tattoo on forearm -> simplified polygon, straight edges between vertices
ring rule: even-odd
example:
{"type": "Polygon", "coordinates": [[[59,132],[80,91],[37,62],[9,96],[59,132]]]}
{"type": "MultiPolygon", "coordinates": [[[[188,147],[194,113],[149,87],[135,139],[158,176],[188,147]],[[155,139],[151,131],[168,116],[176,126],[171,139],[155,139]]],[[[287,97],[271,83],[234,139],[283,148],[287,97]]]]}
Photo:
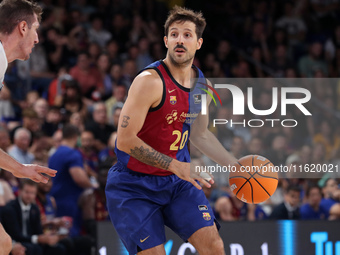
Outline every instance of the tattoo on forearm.
{"type": "Polygon", "coordinates": [[[123,116],[123,120],[121,126],[121,127],[126,128],[129,124],[128,119],[129,121],[130,117],[125,115],[123,116]]]}
{"type": "Polygon", "coordinates": [[[168,170],[169,166],[173,159],[174,158],[172,158],[157,151],[151,148],[151,150],[148,148],[144,148],[143,146],[139,147],[135,147],[134,149],[131,149],[130,155],[142,162],[152,166],[158,167],[163,169],[168,170]]]}

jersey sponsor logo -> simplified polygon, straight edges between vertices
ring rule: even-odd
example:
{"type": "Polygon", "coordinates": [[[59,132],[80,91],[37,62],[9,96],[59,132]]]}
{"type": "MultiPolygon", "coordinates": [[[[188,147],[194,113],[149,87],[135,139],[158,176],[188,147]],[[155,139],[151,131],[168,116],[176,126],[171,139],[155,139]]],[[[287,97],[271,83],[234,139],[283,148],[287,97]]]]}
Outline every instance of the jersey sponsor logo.
{"type": "Polygon", "coordinates": [[[200,104],[202,100],[201,94],[194,94],[193,96],[194,100],[194,104],[200,104]]]}
{"type": "Polygon", "coordinates": [[[196,118],[198,115],[198,113],[188,113],[182,112],[182,114],[180,116],[179,121],[185,123],[193,123],[196,118]]]}
{"type": "Polygon", "coordinates": [[[210,213],[206,212],[203,213],[203,218],[207,221],[211,220],[211,218],[210,213]]]}
{"type": "Polygon", "coordinates": [[[198,209],[201,211],[207,211],[208,209],[209,208],[205,205],[198,205],[198,209]]]}
{"type": "Polygon", "coordinates": [[[177,89],[169,90],[168,88],[168,93],[171,93],[175,91],[177,89]]]}
{"type": "Polygon", "coordinates": [[[173,105],[175,105],[177,102],[176,96],[170,96],[170,103],[173,105]]]}
{"type": "Polygon", "coordinates": [[[147,240],[150,236],[150,235],[145,238],[143,239],[140,239],[141,244],[142,243],[147,240]]]}
{"type": "Polygon", "coordinates": [[[177,110],[173,110],[171,113],[166,115],[165,117],[168,124],[171,124],[178,119],[178,114],[177,110]]]}

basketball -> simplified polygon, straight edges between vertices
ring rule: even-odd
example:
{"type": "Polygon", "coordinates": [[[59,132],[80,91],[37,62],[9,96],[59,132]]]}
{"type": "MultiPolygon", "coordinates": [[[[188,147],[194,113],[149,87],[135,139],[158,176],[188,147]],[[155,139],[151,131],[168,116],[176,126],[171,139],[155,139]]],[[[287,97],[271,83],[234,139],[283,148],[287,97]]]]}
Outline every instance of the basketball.
{"type": "Polygon", "coordinates": [[[275,191],[277,187],[278,183],[278,173],[274,171],[274,165],[266,158],[262,156],[256,155],[249,155],[239,159],[230,172],[229,179],[229,184],[232,191],[236,196],[239,199],[244,202],[252,204],[257,204],[262,202],[268,199],[275,191]]]}

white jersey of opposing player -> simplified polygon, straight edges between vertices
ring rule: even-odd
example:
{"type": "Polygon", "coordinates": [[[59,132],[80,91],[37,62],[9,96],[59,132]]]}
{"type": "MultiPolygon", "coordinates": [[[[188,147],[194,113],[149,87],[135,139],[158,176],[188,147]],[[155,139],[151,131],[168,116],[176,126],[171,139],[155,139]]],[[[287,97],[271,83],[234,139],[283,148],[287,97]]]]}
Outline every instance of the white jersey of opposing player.
{"type": "Polygon", "coordinates": [[[0,41],[0,90],[1,90],[3,86],[3,82],[5,73],[8,66],[7,58],[2,44],[0,41]]]}

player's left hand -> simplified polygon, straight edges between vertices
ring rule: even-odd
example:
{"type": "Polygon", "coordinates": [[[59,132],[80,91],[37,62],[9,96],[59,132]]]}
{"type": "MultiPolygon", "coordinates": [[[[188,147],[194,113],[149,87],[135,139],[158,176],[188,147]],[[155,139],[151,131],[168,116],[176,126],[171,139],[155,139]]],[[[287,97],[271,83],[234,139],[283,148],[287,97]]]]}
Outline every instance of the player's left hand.
{"type": "Polygon", "coordinates": [[[44,174],[53,177],[56,175],[57,171],[49,168],[33,164],[24,164],[23,167],[18,169],[14,172],[12,172],[14,176],[18,177],[19,178],[28,178],[38,183],[42,182],[43,183],[47,183],[48,181],[48,177],[41,175],[44,174]]]}
{"type": "Polygon", "coordinates": [[[177,160],[173,160],[171,163],[170,168],[169,170],[175,174],[180,178],[193,184],[197,189],[201,190],[202,188],[197,181],[201,182],[204,185],[209,188],[210,188],[212,183],[214,183],[213,177],[210,173],[209,176],[211,178],[205,178],[208,176],[201,175],[201,172],[196,171],[195,165],[193,163],[181,162],[177,160]]]}

